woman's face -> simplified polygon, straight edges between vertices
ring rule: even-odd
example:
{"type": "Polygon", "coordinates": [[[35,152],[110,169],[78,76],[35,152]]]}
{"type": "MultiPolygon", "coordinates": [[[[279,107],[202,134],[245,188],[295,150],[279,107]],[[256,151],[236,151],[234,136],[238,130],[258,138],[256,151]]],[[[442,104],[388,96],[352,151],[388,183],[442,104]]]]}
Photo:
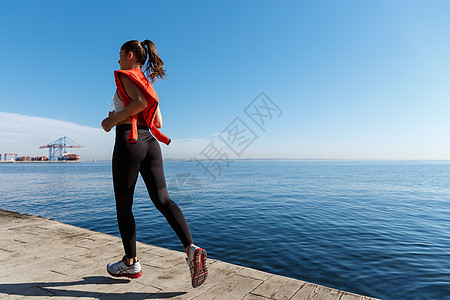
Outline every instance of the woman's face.
{"type": "Polygon", "coordinates": [[[119,58],[120,57],[118,62],[120,66],[120,69],[123,70],[129,69],[129,62],[128,55],[124,52],[126,51],[120,50],[119,54],[119,58]]]}

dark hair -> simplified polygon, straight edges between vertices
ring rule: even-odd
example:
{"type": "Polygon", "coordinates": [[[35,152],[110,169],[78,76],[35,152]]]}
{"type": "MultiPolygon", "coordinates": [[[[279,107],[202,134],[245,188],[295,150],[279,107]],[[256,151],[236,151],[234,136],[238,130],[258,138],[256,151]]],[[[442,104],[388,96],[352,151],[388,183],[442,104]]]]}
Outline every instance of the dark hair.
{"type": "Polygon", "coordinates": [[[153,42],[149,40],[145,40],[142,42],[136,40],[132,40],[127,42],[122,45],[121,50],[127,53],[132,52],[136,57],[138,62],[144,66],[145,65],[144,73],[151,80],[152,84],[158,77],[162,79],[166,76],[166,72],[163,68],[164,64],[163,62],[156,52],[156,48],[153,42]],[[147,64],[144,63],[147,61],[147,64]]]}

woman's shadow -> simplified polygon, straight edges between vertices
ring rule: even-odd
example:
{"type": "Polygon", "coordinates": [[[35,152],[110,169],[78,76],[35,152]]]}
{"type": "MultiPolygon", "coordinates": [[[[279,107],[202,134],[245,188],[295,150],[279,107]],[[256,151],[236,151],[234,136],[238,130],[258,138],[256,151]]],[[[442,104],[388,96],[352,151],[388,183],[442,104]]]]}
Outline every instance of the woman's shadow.
{"type": "Polygon", "coordinates": [[[103,285],[108,284],[113,285],[130,283],[130,279],[116,279],[105,276],[91,276],[87,277],[83,277],[83,280],[62,282],[45,282],[23,283],[12,283],[0,284],[0,294],[28,296],[44,296],[46,295],[50,297],[54,296],[71,297],[87,297],[100,299],[102,298],[109,299],[114,298],[119,299],[150,299],[169,298],[185,294],[187,292],[165,292],[161,293],[141,292],[124,292],[126,293],[114,292],[110,293],[106,292],[97,292],[76,290],[64,289],[58,289],[58,287],[66,287],[80,285],[101,284],[103,285]]]}

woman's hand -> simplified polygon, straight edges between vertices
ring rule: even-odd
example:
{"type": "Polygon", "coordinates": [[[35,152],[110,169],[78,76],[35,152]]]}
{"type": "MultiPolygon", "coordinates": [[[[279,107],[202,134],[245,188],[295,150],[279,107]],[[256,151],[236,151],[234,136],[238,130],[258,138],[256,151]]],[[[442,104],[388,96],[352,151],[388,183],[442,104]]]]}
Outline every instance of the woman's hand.
{"type": "Polygon", "coordinates": [[[115,117],[116,115],[115,111],[110,111],[109,114],[109,116],[102,121],[101,125],[106,132],[109,132],[112,128],[113,127],[117,124],[117,121],[115,117]]]}

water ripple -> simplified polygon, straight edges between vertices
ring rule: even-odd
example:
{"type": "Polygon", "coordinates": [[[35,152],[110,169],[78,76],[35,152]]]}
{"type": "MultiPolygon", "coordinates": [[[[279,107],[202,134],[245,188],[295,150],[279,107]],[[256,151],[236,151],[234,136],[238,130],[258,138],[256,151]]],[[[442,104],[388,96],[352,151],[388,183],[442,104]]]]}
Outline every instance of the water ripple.
{"type": "MultiPolygon", "coordinates": [[[[450,293],[450,215],[450,162],[402,162],[338,161],[256,162],[243,161],[233,163],[229,170],[216,182],[209,181],[193,162],[165,162],[165,170],[170,196],[181,208],[188,222],[195,242],[208,250],[209,256],[225,261],[353,292],[385,299],[445,299],[450,293]],[[181,178],[199,179],[195,184],[178,183],[181,178]]],[[[2,183],[1,208],[45,216],[70,224],[118,236],[110,163],[81,163],[77,164],[0,164],[0,179],[2,183]]],[[[183,251],[181,244],[163,216],[154,207],[148,196],[143,180],[138,179],[133,207],[138,229],[138,240],[168,248],[183,251]]]]}

